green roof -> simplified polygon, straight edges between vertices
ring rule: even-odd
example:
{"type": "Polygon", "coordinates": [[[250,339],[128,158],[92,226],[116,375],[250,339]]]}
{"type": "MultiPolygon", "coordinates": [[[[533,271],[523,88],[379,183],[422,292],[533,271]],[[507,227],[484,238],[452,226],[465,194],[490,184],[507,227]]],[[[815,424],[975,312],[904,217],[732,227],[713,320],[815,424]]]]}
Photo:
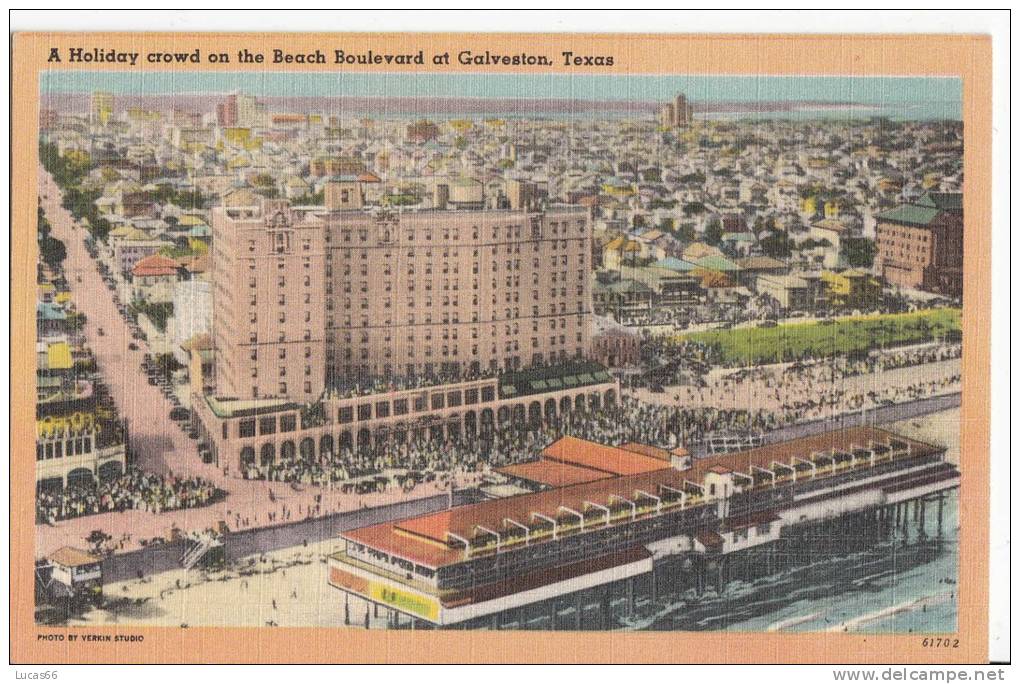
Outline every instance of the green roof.
{"type": "Polygon", "coordinates": [[[595,362],[587,361],[574,361],[552,366],[538,367],[507,373],[500,378],[500,395],[505,397],[530,395],[553,389],[588,385],[612,381],[612,377],[603,366],[595,362]]]}
{"type": "Polygon", "coordinates": [[[927,192],[915,202],[917,205],[945,210],[962,210],[962,193],[942,192],[927,192]]]}
{"type": "Polygon", "coordinates": [[[37,317],[46,320],[65,320],[67,316],[65,311],[61,306],[49,303],[41,302],[37,304],[37,317]]]}
{"type": "Polygon", "coordinates": [[[922,206],[913,204],[904,204],[887,211],[879,213],[876,218],[882,221],[912,225],[927,226],[939,215],[940,211],[938,208],[922,206]]]}
{"type": "Polygon", "coordinates": [[[737,264],[724,257],[714,255],[710,255],[693,261],[698,266],[705,269],[719,271],[739,271],[743,269],[737,264]]]}
{"type": "Polygon", "coordinates": [[[284,399],[256,399],[250,400],[222,399],[207,395],[206,399],[210,408],[218,418],[229,418],[273,413],[288,410],[294,410],[300,407],[298,403],[284,399]]]}

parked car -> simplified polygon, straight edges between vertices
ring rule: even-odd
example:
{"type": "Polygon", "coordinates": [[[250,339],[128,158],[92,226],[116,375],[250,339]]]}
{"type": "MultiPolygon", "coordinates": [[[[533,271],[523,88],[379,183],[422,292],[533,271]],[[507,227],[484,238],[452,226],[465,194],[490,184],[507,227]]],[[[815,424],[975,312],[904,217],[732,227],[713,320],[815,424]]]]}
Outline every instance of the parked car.
{"type": "Polygon", "coordinates": [[[182,407],[176,407],[171,410],[169,416],[171,420],[178,421],[184,421],[189,420],[190,416],[190,412],[186,409],[182,407]]]}

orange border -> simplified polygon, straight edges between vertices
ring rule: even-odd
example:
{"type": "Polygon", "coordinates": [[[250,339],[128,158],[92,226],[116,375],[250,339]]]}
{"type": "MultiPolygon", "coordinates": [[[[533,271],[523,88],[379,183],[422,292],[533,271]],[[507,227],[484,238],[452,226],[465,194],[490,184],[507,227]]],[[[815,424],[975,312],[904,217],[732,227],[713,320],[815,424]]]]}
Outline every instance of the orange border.
{"type": "MultiPolygon", "coordinates": [[[[991,247],[991,41],[987,35],[829,35],[433,34],[123,33],[117,34],[25,33],[14,35],[12,94],[12,184],[11,443],[11,662],[19,663],[412,662],[697,662],[986,663],[988,655],[988,575],[991,247]],[[952,76],[963,78],[965,209],[964,385],[961,418],[961,510],[958,649],[925,649],[920,635],[888,635],[650,632],[623,633],[408,631],[395,632],[308,628],[130,628],[146,638],[141,645],[42,643],[35,636],[67,630],[37,628],[33,622],[34,490],[33,444],[35,216],[39,80],[50,47],[97,46],[141,51],[194,49],[232,52],[257,45],[299,51],[341,48],[349,52],[452,51],[533,52],[557,56],[561,50],[615,56],[615,66],[598,69],[551,67],[492,68],[492,73],[701,74],[952,76]]],[[[345,68],[349,71],[415,71],[411,66],[345,68]]],[[[485,73],[484,68],[452,64],[441,71],[485,73]]],[[[202,65],[202,71],[239,71],[242,65],[202,65]]],[[[296,71],[295,65],[258,65],[259,70],[296,71]]],[[[300,71],[332,72],[329,64],[301,66],[300,71]]],[[[132,70],[118,65],[90,65],[94,71],[132,70]]],[[[124,629],[93,627],[88,631],[115,633],[124,629]]]]}

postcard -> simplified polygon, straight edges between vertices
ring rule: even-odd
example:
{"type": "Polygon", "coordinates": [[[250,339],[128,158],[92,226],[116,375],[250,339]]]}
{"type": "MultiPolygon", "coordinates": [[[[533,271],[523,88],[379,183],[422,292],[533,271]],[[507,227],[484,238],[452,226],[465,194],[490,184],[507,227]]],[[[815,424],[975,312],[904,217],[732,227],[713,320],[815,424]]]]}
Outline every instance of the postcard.
{"type": "Polygon", "coordinates": [[[11,573],[12,659],[15,663],[644,662],[988,662],[988,614],[991,41],[978,35],[727,36],[723,35],[27,33],[15,35],[13,85],[11,573]]]}

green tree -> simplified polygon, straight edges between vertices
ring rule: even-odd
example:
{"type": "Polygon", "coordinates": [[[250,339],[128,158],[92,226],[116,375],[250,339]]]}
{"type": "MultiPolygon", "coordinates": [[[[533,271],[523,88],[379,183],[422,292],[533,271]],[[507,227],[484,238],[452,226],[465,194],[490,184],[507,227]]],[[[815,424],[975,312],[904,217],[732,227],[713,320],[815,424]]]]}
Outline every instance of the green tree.
{"type": "Polygon", "coordinates": [[[704,233],[704,240],[708,245],[716,246],[720,244],[721,242],[723,231],[723,226],[721,220],[716,217],[712,217],[707,224],[704,233]]]}
{"type": "Polygon", "coordinates": [[[771,233],[760,241],[760,246],[764,254],[773,258],[780,259],[788,258],[791,254],[792,250],[792,242],[786,234],[782,232],[777,231],[771,233]]]}
{"type": "Polygon", "coordinates": [[[63,242],[51,236],[51,225],[45,216],[41,206],[37,209],[37,236],[40,256],[45,263],[52,268],[58,269],[66,257],[66,248],[63,242]]]}
{"type": "Polygon", "coordinates": [[[848,265],[855,268],[871,268],[873,264],[876,250],[874,242],[867,238],[859,237],[861,238],[847,238],[841,241],[841,255],[848,265]]]}

